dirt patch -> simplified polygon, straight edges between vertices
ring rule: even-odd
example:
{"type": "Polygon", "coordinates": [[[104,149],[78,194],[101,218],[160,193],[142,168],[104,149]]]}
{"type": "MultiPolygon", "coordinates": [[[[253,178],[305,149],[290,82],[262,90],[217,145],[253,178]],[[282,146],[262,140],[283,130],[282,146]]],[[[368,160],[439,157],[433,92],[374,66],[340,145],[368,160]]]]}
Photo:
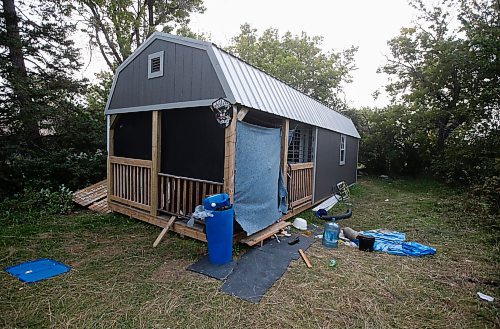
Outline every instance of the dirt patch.
{"type": "Polygon", "coordinates": [[[172,282],[172,280],[211,280],[207,277],[187,270],[187,267],[193,263],[193,261],[188,260],[170,259],[164,261],[162,265],[155,271],[151,277],[152,281],[160,283],[172,282]]]}

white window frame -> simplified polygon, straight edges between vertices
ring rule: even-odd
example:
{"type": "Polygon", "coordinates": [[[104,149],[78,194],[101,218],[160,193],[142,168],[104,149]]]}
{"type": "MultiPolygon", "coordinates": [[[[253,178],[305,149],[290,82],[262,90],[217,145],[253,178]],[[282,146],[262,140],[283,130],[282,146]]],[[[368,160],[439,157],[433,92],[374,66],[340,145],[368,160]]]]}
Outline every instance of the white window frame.
{"type": "Polygon", "coordinates": [[[339,161],[339,165],[345,165],[346,151],[346,136],[342,134],[340,136],[339,159],[341,160],[339,161]]]}
{"type": "Polygon", "coordinates": [[[161,77],[163,76],[164,68],[164,51],[160,51],[148,55],[148,79],[157,78],[157,77],[161,77]],[[160,70],[155,72],[152,72],[152,68],[151,64],[153,59],[154,59],[159,57],[160,61],[160,70]]]}

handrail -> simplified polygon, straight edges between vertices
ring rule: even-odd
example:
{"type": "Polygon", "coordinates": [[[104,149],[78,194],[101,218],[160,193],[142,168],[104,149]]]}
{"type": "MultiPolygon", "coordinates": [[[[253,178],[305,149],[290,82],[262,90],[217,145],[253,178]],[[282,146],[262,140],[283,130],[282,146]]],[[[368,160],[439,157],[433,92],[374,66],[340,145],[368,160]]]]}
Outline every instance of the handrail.
{"type": "Polygon", "coordinates": [[[136,159],[123,157],[111,156],[109,158],[111,163],[129,165],[136,166],[140,167],[151,168],[152,164],[152,161],[150,160],[136,159]]]}
{"type": "Polygon", "coordinates": [[[308,169],[314,168],[314,162],[308,162],[304,163],[289,163],[291,170],[308,169]]]}
{"type": "Polygon", "coordinates": [[[177,176],[169,174],[162,173],[158,173],[159,176],[169,177],[177,179],[187,180],[196,182],[207,183],[217,185],[223,185],[223,183],[219,182],[212,181],[199,179],[181,176],[177,176]]]}

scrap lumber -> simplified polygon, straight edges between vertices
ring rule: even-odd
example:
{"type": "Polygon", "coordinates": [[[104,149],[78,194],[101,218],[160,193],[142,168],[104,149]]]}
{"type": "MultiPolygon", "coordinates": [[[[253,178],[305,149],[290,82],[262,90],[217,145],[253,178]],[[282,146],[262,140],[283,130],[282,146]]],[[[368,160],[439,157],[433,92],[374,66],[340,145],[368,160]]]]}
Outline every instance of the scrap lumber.
{"type": "Polygon", "coordinates": [[[161,241],[165,235],[169,230],[177,217],[172,215],[167,224],[163,229],[153,244],[153,247],[156,247],[161,241]]]}
{"type": "Polygon", "coordinates": [[[288,226],[292,224],[290,223],[285,221],[281,221],[279,222],[274,224],[260,231],[241,240],[240,242],[246,244],[250,246],[253,246],[278,233],[283,229],[288,226]]]}
{"type": "Polygon", "coordinates": [[[305,263],[308,268],[312,268],[312,265],[310,261],[303,250],[301,249],[299,249],[299,253],[305,263]]]}
{"type": "Polygon", "coordinates": [[[87,207],[92,210],[101,213],[109,213],[110,211],[108,207],[106,198],[108,189],[107,188],[107,180],[104,180],[97,183],[78,191],[73,194],[73,201],[78,204],[82,206],[87,207]]]}

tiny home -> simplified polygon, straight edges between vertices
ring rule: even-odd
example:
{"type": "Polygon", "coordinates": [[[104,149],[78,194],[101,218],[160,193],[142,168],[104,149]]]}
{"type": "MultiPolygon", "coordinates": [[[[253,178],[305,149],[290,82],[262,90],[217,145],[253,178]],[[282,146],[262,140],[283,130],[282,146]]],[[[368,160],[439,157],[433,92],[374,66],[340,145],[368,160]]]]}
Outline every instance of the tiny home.
{"type": "Polygon", "coordinates": [[[234,204],[236,226],[240,235],[249,236],[318,203],[334,194],[336,185],[340,180],[351,184],[356,182],[356,175],[359,135],[351,120],[346,116],[326,106],[257,68],[210,43],[156,32],[149,38],[117,69],[106,107],[108,142],[108,205],[111,210],[166,228],[168,218],[177,217],[171,229],[183,235],[206,241],[202,221],[192,226],[185,224],[197,205],[203,204],[203,197],[226,191],[234,204]]]}

